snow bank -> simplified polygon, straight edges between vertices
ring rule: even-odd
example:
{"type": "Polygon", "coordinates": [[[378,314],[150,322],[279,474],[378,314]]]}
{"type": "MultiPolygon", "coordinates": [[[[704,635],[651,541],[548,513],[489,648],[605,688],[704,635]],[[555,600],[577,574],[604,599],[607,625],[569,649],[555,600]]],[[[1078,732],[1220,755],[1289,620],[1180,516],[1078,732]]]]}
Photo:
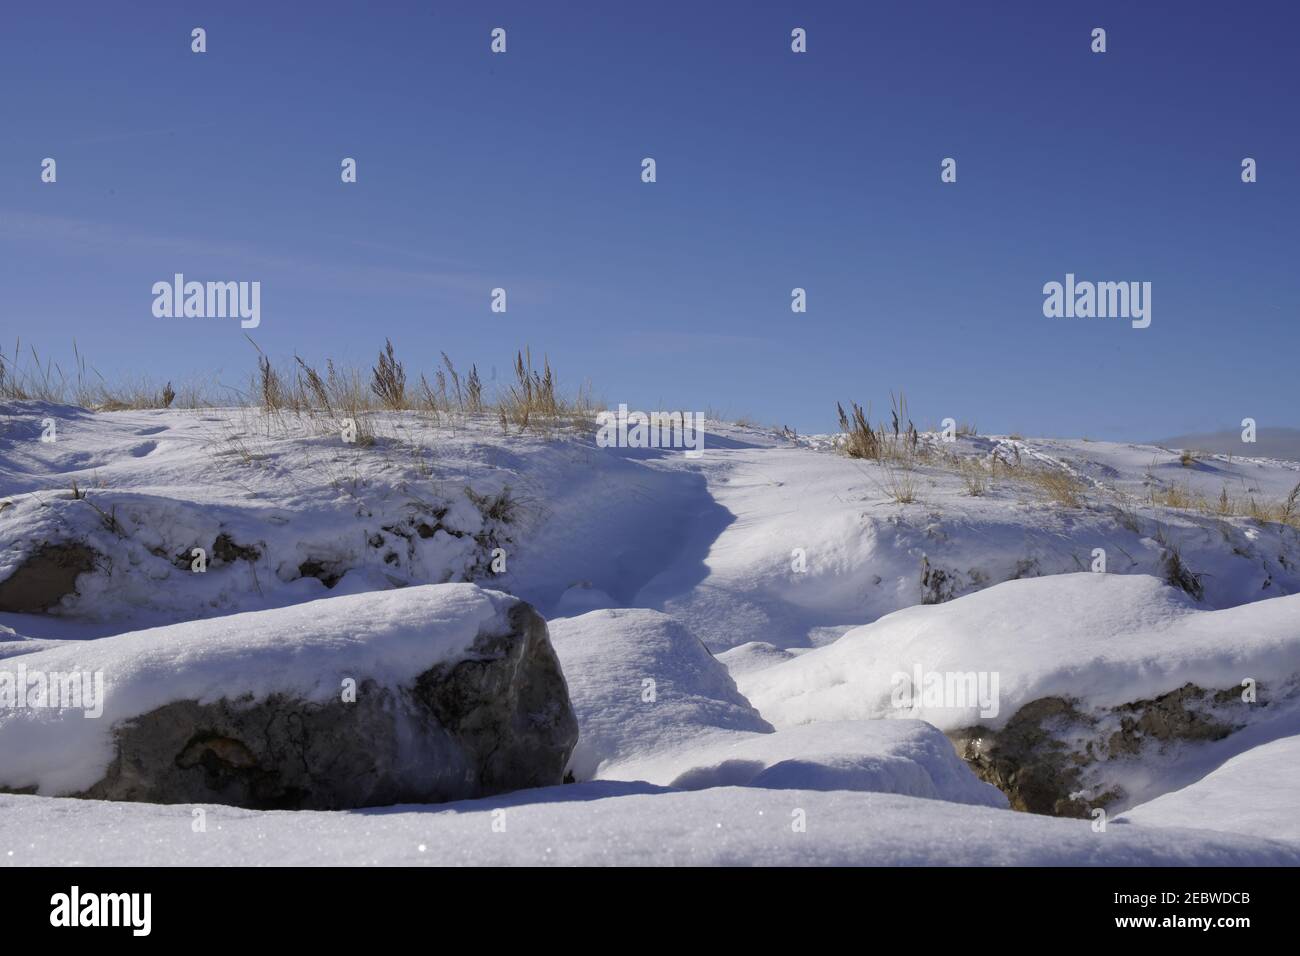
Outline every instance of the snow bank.
{"type": "Polygon", "coordinates": [[[193,833],[193,808],[0,795],[0,865],[277,865],[716,865],[1191,866],[1300,865],[1300,846],[1221,832],[1129,825],[1094,833],[1089,823],[886,794],[725,788],[691,792],[659,791],[642,784],[596,782],[543,789],[448,805],[435,811],[420,807],[353,812],[257,812],[214,806],[204,808],[206,832],[193,833]]]}
{"type": "Polygon", "coordinates": [[[103,684],[102,717],[90,718],[82,711],[47,707],[0,707],[0,786],[15,789],[37,785],[40,794],[78,793],[101,779],[114,754],[112,731],[115,725],[175,701],[192,700],[202,704],[247,696],[254,702],[277,692],[316,703],[339,699],[344,678],[373,679],[384,686],[407,685],[435,664],[460,658],[480,634],[504,634],[509,628],[508,614],[517,599],[464,583],[331,598],[280,609],[177,624],[88,641],[74,641],[0,662],[0,679],[22,667],[27,674],[102,674],[103,684]]]}
{"type": "Polygon", "coordinates": [[[7,580],[46,545],[76,544],[96,555],[70,592],[48,607],[51,612],[84,620],[111,622],[100,634],[189,619],[289,605],[341,593],[486,578],[493,547],[510,545],[511,508],[488,513],[499,495],[525,481],[525,470],[547,470],[544,443],[525,438],[515,441],[527,469],[511,469],[491,463],[499,454],[499,434],[488,444],[466,435],[453,442],[413,414],[376,416],[374,444],[345,444],[327,417],[263,414],[251,409],[167,410],[89,414],[80,409],[25,402],[0,402],[0,495],[6,547],[0,550],[0,582],[7,580]],[[40,442],[42,418],[55,420],[57,441],[40,442]],[[194,548],[205,551],[206,571],[194,571],[194,548]]]}
{"type": "Polygon", "coordinates": [[[1300,736],[1292,736],[1260,745],[1234,757],[1196,783],[1133,808],[1117,819],[1145,826],[1189,827],[1246,834],[1267,838],[1300,841],[1300,736]]]}
{"type": "Polygon", "coordinates": [[[1080,699],[1094,706],[1113,706],[1159,695],[1190,682],[1208,689],[1234,688],[1247,678],[1269,683],[1300,673],[1300,594],[1218,611],[1198,611],[1188,596],[1149,576],[1078,573],[1007,582],[941,605],[912,607],[845,634],[836,642],[770,668],[739,674],[739,687],[767,719],[779,727],[810,722],[906,716],[920,718],[946,731],[977,725],[1000,728],[1024,703],[1056,695],[1080,699]],[[990,690],[996,677],[996,714],[990,715],[982,700],[916,697],[914,710],[894,707],[895,675],[915,675],[918,664],[924,675],[985,675],[990,690]]]}
{"type": "Polygon", "coordinates": [[[1154,447],[1079,441],[966,438],[941,446],[944,454],[989,465],[991,458],[1074,476],[1080,487],[1080,508],[1065,507],[1000,467],[981,495],[971,496],[954,467],[921,464],[906,472],[917,500],[901,505],[888,493],[892,478],[884,466],[777,441],[750,430],[747,441],[707,455],[698,466],[708,478],[708,494],[732,516],[720,525],[704,520],[687,556],[693,558],[665,571],[638,593],[636,604],[663,609],[684,620],[715,651],[756,640],[784,648],[825,645],[830,630],[869,622],[905,607],[950,600],[1008,580],[1089,570],[1096,547],[1104,550],[1111,573],[1165,575],[1171,546],[1204,587],[1202,607],[1219,608],[1300,592],[1300,540],[1291,528],[1212,513],[1222,490],[1233,500],[1280,503],[1300,479],[1300,463],[1242,459],[1206,461],[1184,469],[1177,455],[1154,447]],[[1176,509],[1149,505],[1152,492],[1176,490],[1206,508],[1176,509]]]}
{"type": "Polygon", "coordinates": [[[450,581],[486,580],[525,599],[549,618],[604,607],[650,607],[672,613],[717,651],[753,640],[788,649],[825,644],[833,633],[926,600],[947,600],[1011,578],[1063,573],[1089,567],[1093,548],[1103,547],[1112,572],[1160,574],[1172,543],[1204,586],[1205,607],[1225,607],[1300,591],[1300,537],[1279,525],[1144,504],[1155,490],[1187,489],[1188,498],[1281,501],[1300,478],[1300,463],[1210,458],[1185,469],[1176,454],[1150,446],[1042,439],[963,438],[942,449],[961,458],[1022,460],[1075,475],[1085,488],[1085,508],[1064,508],[1022,482],[997,476],[980,497],[971,497],[954,468],[920,464],[912,473],[918,501],[902,506],[890,497],[885,469],[756,429],[711,422],[704,458],[594,447],[593,429],[503,436],[487,417],[438,425],[408,412],[370,416],[374,445],[345,445],[328,419],[243,409],[163,410],[99,413],[29,402],[0,402],[0,521],[13,547],[0,550],[0,583],[45,544],[78,543],[94,551],[94,564],[50,610],[76,620],[105,622],[99,634],[192,618],[292,604],[338,593],[450,581]],[[489,571],[492,549],[508,551],[508,571],[489,571]],[[39,441],[44,417],[57,420],[58,441],[39,441]],[[509,488],[514,508],[478,507],[509,488]],[[207,572],[190,570],[195,546],[208,551],[207,572]],[[933,570],[929,586],[921,585],[923,561],[933,570]]]}

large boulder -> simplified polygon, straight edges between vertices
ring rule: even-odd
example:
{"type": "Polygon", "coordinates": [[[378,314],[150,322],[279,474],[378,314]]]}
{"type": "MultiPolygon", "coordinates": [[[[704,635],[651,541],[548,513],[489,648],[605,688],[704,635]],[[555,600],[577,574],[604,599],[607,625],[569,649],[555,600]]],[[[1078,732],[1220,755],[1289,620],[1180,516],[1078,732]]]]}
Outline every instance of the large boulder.
{"type": "Polygon", "coordinates": [[[220,803],[252,808],[331,809],[462,799],[560,783],[579,731],[544,620],[522,600],[467,584],[447,584],[318,600],[297,606],[179,624],[51,648],[0,662],[0,696],[27,686],[25,705],[0,708],[0,790],[160,803],[220,803]],[[82,674],[80,699],[68,697],[63,708],[44,705],[42,682],[62,692],[71,674],[82,674]]]}

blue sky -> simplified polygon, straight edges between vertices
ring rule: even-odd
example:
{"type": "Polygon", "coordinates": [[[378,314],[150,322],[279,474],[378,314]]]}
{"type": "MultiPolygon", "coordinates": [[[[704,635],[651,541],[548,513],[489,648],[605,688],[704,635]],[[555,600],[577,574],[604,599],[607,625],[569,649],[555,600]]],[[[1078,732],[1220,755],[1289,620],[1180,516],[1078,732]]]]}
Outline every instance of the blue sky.
{"type": "Polygon", "coordinates": [[[836,399],[887,405],[890,390],[905,389],[919,426],[950,416],[992,431],[1139,439],[1234,425],[1249,414],[1263,425],[1298,425],[1300,163],[1294,3],[560,3],[79,3],[11,6],[0,39],[0,333],[67,360],[73,339],[102,373],[243,383],[255,356],[235,320],[154,318],[151,285],[171,277],[262,282],[261,348],[274,357],[370,363],[388,335],[411,369],[432,367],[440,352],[504,376],[517,346],[548,354],[567,385],[588,378],[611,405],[710,409],[813,431],[831,429],[836,399]],[[1152,282],[1152,327],[1134,331],[1125,320],[1045,319],[1041,286],[1070,272],[1082,279],[1152,282]],[[789,52],[792,27],[807,28],[809,53],[789,52]],[[341,157],[358,159],[358,183],[340,183],[341,157]],[[508,53],[489,53],[489,30],[507,29],[508,53]],[[939,183],[939,162],[957,158],[958,183],[939,183]],[[58,159],[58,183],[38,181],[43,157],[58,159]],[[192,27],[208,30],[208,53],[190,53],[192,27]],[[507,288],[509,312],[491,313],[489,291],[507,288]],[[1089,52],[1094,26],[1108,29],[1108,53],[1089,52]],[[790,312],[792,287],[807,288],[808,313],[790,312]],[[1240,182],[1242,157],[1258,160],[1259,182],[1240,182]],[[657,159],[658,183],[639,181],[643,156],[657,159]]]}

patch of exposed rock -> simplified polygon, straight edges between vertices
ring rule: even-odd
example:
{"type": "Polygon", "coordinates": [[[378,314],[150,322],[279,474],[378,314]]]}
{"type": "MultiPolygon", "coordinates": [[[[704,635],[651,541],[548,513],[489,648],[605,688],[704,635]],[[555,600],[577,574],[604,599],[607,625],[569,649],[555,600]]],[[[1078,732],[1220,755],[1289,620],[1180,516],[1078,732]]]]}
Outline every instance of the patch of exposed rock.
{"type": "Polygon", "coordinates": [[[1002,728],[996,731],[977,726],[948,734],[955,747],[980,778],[1005,792],[1013,809],[1056,816],[1087,817],[1097,808],[1105,808],[1128,796],[1114,773],[1124,762],[1152,756],[1182,744],[1220,740],[1242,727],[1254,717],[1250,709],[1267,706],[1261,686],[1258,703],[1244,701],[1242,687],[1211,691],[1190,683],[1163,695],[1110,708],[1086,709],[1079,701],[1060,697],[1044,697],[1022,706],[1002,728]]]}
{"type": "Polygon", "coordinates": [[[47,543],[31,552],[0,585],[0,612],[34,613],[47,611],[59,604],[64,597],[76,593],[77,578],[93,569],[96,555],[94,550],[80,543],[47,543]]]}
{"type": "Polygon", "coordinates": [[[355,701],[313,702],[277,694],[256,701],[235,692],[212,703],[180,699],[114,727],[115,756],[103,778],[75,797],[165,803],[218,803],[258,809],[338,809],[476,798],[511,790],[559,784],[578,736],[578,727],[543,618],[521,601],[510,611],[510,631],[501,635],[480,635],[462,658],[433,665],[408,686],[383,686],[370,679],[359,682],[355,701]]]}

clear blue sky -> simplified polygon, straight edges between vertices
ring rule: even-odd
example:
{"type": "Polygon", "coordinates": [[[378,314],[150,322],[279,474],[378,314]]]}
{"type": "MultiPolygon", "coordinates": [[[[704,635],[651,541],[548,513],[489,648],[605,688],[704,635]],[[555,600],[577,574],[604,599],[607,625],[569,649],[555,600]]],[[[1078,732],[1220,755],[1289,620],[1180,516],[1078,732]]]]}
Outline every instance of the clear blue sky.
{"type": "Polygon", "coordinates": [[[6,352],[17,335],[66,360],[73,339],[103,373],[242,383],[255,358],[236,321],[154,318],[150,286],[181,271],[192,280],[260,280],[263,322],[252,335],[269,355],[370,363],[388,335],[410,367],[431,368],[440,350],[503,376],[518,345],[548,353],[565,383],[589,377],[610,404],[718,410],[809,430],[831,429],[836,399],[887,404],[890,389],[906,389],[919,425],[950,415],[991,431],[1138,439],[1232,425],[1248,414],[1264,425],[1300,425],[1300,224],[1300,11],[1295,3],[747,2],[95,3],[7,5],[0,41],[0,325],[6,352]],[[1087,279],[1152,281],[1153,326],[1139,332],[1123,321],[1045,319],[1041,286],[1070,272],[1087,279]],[[489,29],[508,29],[508,53],[489,53],[489,29]],[[359,183],[340,183],[341,157],[358,159],[359,183]],[[509,312],[489,312],[489,289],[508,289],[509,312]],[[793,26],[808,29],[808,54],[789,52],[793,26]],[[1258,159],[1259,183],[1240,183],[1242,157],[1258,159]],[[43,157],[58,159],[58,184],[38,181],[43,157]],[[1089,52],[1092,27],[1108,29],[1108,53],[1089,52]],[[793,286],[808,289],[808,314],[789,311],[793,286]],[[939,162],[957,158],[958,183],[940,184],[939,162]],[[192,27],[207,28],[209,52],[190,53],[192,27]],[[657,159],[658,183],[640,182],[641,157],[657,159]]]}

